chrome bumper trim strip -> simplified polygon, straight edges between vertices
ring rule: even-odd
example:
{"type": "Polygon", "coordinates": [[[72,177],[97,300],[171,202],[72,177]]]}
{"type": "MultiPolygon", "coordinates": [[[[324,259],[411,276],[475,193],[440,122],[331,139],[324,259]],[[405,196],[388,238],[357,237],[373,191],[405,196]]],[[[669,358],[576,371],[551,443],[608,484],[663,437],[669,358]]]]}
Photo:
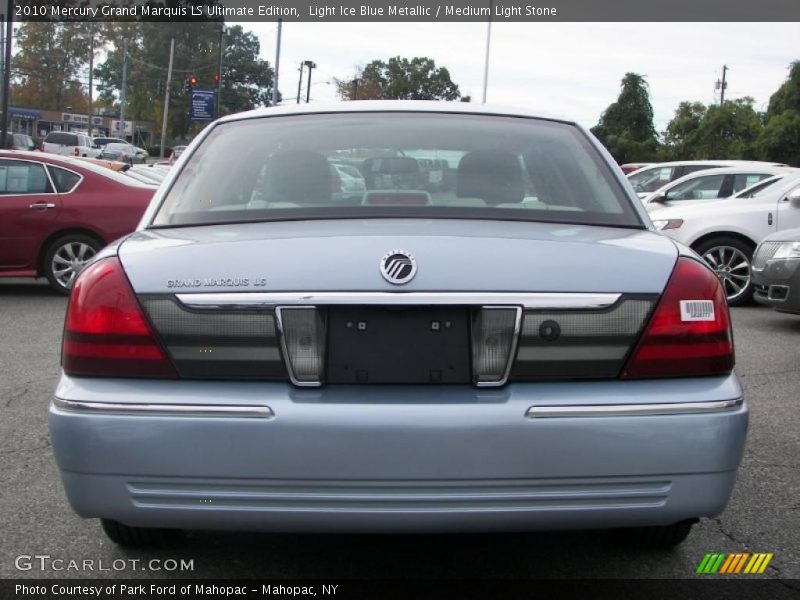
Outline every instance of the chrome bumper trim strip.
{"type": "Polygon", "coordinates": [[[126,414],[130,415],[204,417],[264,418],[269,419],[274,417],[274,413],[269,406],[219,405],[158,404],[128,403],[91,402],[67,400],[56,397],[53,401],[54,406],[63,410],[93,413],[103,413],[126,414]]]}
{"type": "Polygon", "coordinates": [[[743,403],[743,397],[735,400],[700,402],[668,403],[652,404],[579,405],[553,406],[531,406],[526,413],[526,417],[533,418],[547,418],[570,417],[638,416],[684,414],[731,411],[740,408],[743,403]]]}
{"type": "Polygon", "coordinates": [[[616,293],[543,293],[439,292],[274,292],[208,293],[176,294],[177,299],[184,305],[193,309],[236,309],[273,308],[280,305],[288,306],[295,305],[469,305],[474,306],[497,305],[514,305],[529,309],[603,309],[616,303],[622,294],[616,293]]]}

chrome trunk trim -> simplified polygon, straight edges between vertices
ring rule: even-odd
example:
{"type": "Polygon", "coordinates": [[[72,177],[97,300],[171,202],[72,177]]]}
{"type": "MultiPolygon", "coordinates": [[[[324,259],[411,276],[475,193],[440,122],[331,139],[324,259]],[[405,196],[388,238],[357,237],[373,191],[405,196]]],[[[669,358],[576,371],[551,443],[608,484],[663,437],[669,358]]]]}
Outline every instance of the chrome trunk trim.
{"type": "Polygon", "coordinates": [[[176,298],[185,306],[192,309],[230,309],[272,309],[277,306],[306,305],[310,306],[331,305],[435,305],[504,306],[515,305],[527,309],[597,310],[609,307],[618,301],[621,293],[561,293],[423,292],[364,292],[273,292],[207,293],[190,293],[176,294],[176,298]]]}

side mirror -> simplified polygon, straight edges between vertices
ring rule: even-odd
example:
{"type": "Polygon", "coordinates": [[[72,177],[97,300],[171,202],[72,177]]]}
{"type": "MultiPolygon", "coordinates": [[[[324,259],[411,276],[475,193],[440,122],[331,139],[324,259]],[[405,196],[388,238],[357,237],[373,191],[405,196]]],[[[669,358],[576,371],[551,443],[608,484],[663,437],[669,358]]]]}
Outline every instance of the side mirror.
{"type": "Polygon", "coordinates": [[[655,195],[650,199],[651,204],[652,203],[664,203],[668,200],[667,195],[663,193],[660,193],[655,195]]]}
{"type": "Polygon", "coordinates": [[[800,208],[800,188],[799,188],[792,191],[787,197],[787,199],[793,208],[800,208]]]}

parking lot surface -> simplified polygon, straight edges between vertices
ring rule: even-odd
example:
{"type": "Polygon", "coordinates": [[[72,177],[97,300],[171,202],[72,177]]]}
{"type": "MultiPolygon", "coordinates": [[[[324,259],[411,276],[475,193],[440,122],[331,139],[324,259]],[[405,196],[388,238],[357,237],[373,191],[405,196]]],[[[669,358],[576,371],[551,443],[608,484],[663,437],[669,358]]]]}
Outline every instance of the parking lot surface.
{"type": "Polygon", "coordinates": [[[753,306],[733,309],[738,370],[751,410],[749,440],[732,500],[721,517],[701,520],[685,543],[671,552],[639,551],[617,546],[605,532],[555,532],[507,535],[336,536],[195,532],[173,547],[148,550],[122,550],[106,539],[97,520],[85,521],[73,514],[63,494],[49,441],[45,414],[59,373],[60,340],[66,301],[43,284],[0,281],[0,506],[0,577],[127,577],[400,578],[519,578],[542,577],[565,578],[690,578],[707,552],[767,552],[775,554],[764,576],[781,579],[787,587],[797,588],[800,577],[800,327],[800,318],[753,306]],[[19,555],[48,555],[53,559],[93,561],[93,569],[83,570],[44,568],[17,569],[19,555]],[[147,563],[152,559],[191,559],[192,571],[165,571],[147,563]],[[128,561],[121,571],[109,567],[122,564],[118,559],[128,561]]]}

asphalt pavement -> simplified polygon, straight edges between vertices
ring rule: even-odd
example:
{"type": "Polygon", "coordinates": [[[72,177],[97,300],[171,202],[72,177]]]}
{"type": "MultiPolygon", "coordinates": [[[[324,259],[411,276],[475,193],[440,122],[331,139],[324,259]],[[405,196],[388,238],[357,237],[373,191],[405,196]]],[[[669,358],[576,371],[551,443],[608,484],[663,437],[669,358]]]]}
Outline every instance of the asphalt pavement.
{"type": "Polygon", "coordinates": [[[106,539],[97,520],[83,520],[72,513],[63,493],[51,450],[46,421],[47,408],[59,373],[60,340],[66,301],[39,283],[0,282],[0,546],[0,578],[31,577],[115,577],[406,578],[532,578],[691,578],[706,552],[769,552],[775,555],[763,577],[784,579],[785,586],[800,589],[800,454],[800,317],[779,314],[757,305],[733,309],[738,367],[751,411],[749,440],[731,503],[719,518],[703,519],[679,548],[666,552],[632,550],[615,544],[608,534],[600,531],[501,535],[458,535],[358,536],[193,532],[172,548],[123,550],[106,539]],[[165,571],[174,566],[168,559],[192,561],[192,571],[165,571]],[[93,561],[91,570],[70,569],[69,561],[93,561]],[[50,559],[21,559],[17,557],[44,555],[50,559]]]}

